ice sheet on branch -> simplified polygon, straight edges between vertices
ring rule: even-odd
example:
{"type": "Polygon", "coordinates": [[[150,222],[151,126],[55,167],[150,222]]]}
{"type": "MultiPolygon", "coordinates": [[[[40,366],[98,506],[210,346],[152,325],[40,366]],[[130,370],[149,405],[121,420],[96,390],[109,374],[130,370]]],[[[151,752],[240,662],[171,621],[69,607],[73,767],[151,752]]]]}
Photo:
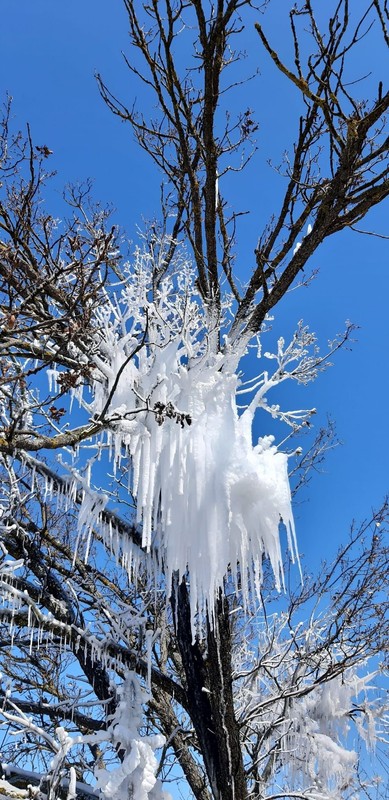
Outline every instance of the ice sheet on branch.
{"type": "Polygon", "coordinates": [[[226,338],[221,353],[213,346],[215,322],[200,303],[192,272],[184,257],[153,291],[152,273],[155,267],[149,254],[138,250],[121,292],[117,297],[108,294],[94,321],[99,334],[92,402],[86,406],[90,414],[109,419],[108,439],[116,468],[130,462],[129,489],[136,501],[138,522],[142,524],[144,546],[157,548],[164,561],[168,582],[176,570],[182,577],[189,569],[192,621],[198,609],[212,608],[214,596],[229,567],[235,574],[238,569],[244,597],[248,600],[249,591],[258,591],[261,583],[263,556],[270,559],[277,586],[282,585],[282,562],[279,531],[281,520],[285,525],[292,557],[296,555],[295,536],[287,468],[287,456],[274,446],[272,437],[265,435],[253,444],[253,418],[258,406],[268,409],[266,392],[285,377],[279,369],[279,381],[263,372],[250,390],[249,404],[242,413],[238,410],[237,395],[240,386],[239,363],[247,348],[247,341],[233,344],[226,338]]]}

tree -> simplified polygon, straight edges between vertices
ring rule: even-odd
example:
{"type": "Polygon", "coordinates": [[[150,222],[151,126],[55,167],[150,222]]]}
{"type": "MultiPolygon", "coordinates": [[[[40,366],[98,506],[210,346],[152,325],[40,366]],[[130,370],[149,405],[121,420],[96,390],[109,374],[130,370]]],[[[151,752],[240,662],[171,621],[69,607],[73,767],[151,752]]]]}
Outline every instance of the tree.
{"type": "MultiPolygon", "coordinates": [[[[131,125],[139,142],[164,173],[161,220],[150,229],[128,262],[124,239],[105,211],[91,204],[89,186],[68,189],[68,222],[59,222],[42,204],[50,150],[9,131],[9,109],[4,116],[1,141],[2,196],[0,206],[2,482],[1,650],[4,777],[0,789],[8,797],[89,798],[97,785],[101,798],[155,798],[164,792],[157,779],[177,781],[177,765],[197,799],[299,797],[314,800],[373,792],[374,778],[365,776],[366,758],[355,751],[352,729],[368,744],[384,737],[385,704],[373,686],[388,639],[386,610],[387,554],[383,539],[388,516],[388,502],[352,532],[334,561],[317,578],[298,583],[298,570],[281,551],[281,536],[287,536],[290,561],[298,562],[285,451],[266,435],[253,445],[253,422],[258,409],[287,424],[294,438],[309,425],[313,411],[285,411],[267,395],[288,379],[307,384],[350,335],[349,327],[322,356],[308,328],[299,325],[289,345],[280,338],[276,354],[265,354],[267,368],[246,383],[240,376],[242,360],[254,344],[260,354],[261,336],[269,316],[325,238],[357,223],[389,192],[384,116],[389,102],[379,81],[369,100],[359,97],[362,84],[351,84],[354,51],[365,42],[374,16],[387,46],[387,6],[373,1],[356,21],[344,0],[328,14],[327,29],[319,28],[311,1],[289,12],[295,67],[273,49],[264,27],[257,23],[258,44],[302,96],[293,154],[284,158],[285,192],[279,211],[258,237],[251,274],[244,289],[234,267],[240,210],[231,209],[224,193],[228,175],[250,160],[256,124],[249,108],[234,119],[223,111],[229,69],[232,83],[241,79],[239,53],[232,47],[252,9],[247,1],[131,4],[125,0],[136,57],[127,59],[128,68],[158,98],[159,110],[150,114],[122,104],[98,75],[101,94],[111,109],[131,125]],[[183,64],[182,43],[194,59],[183,64]]],[[[311,455],[293,446],[301,475],[322,453],[322,432],[311,455]]]]}

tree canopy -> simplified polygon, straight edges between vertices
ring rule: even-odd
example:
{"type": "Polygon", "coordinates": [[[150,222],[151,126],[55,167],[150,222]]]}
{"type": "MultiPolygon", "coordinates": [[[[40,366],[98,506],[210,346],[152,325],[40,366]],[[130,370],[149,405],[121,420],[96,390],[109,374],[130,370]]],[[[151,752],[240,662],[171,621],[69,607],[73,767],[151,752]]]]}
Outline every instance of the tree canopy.
{"type": "Polygon", "coordinates": [[[389,101],[380,75],[359,80],[355,60],[377,28],[383,53],[388,44],[386,3],[375,0],[357,11],[341,0],[325,11],[310,0],[283,12],[289,18],[291,50],[285,54],[274,47],[264,12],[245,1],[124,2],[128,17],[131,49],[124,59],[132,78],[145,90],[140,102],[118,97],[100,73],[96,76],[103,101],[134,131],[136,140],[156,164],[156,180],[162,179],[160,215],[131,250],[109,211],[91,201],[91,185],[71,186],[65,192],[66,212],[60,221],[44,202],[52,150],[13,130],[9,103],[4,110],[0,141],[0,306],[1,606],[0,611],[3,730],[1,793],[13,797],[157,800],[181,780],[198,800],[301,798],[309,800],[371,796],[380,790],[380,775],[369,772],[369,749],[385,741],[386,700],[378,687],[388,640],[387,597],[388,554],[384,539],[388,515],[387,501],[351,530],[332,563],[325,564],[316,578],[301,574],[291,497],[332,443],[332,430],[319,432],[307,448],[299,435],[312,425],[313,408],[289,410],[276,395],[287,380],[305,386],[327,367],[328,359],[351,338],[351,324],[321,352],[314,334],[300,321],[290,342],[280,336],[275,352],[263,352],[263,335],[291,287],[310,280],[303,271],[326,238],[358,224],[389,192],[385,119],[389,101]],[[251,108],[230,110],[228,96],[243,81],[242,58],[247,24],[257,33],[259,50],[300,96],[291,146],[276,171],[284,178],[284,193],[258,232],[248,275],[239,273],[239,208],[234,202],[234,173],[255,168],[257,122],[251,108]],[[286,426],[281,441],[256,429],[258,415],[286,426]],[[253,378],[244,373],[248,357],[255,366],[253,378]]]}

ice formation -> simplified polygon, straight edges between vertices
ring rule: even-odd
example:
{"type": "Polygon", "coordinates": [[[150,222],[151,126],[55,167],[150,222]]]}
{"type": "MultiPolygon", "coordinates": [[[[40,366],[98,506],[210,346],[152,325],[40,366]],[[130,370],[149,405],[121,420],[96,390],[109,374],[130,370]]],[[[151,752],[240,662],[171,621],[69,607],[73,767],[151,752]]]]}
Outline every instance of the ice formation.
{"type": "Polygon", "coordinates": [[[135,800],[171,800],[170,795],[162,790],[161,782],[155,777],[159,766],[154,750],[162,747],[166,741],[162,735],[140,735],[140,729],[142,725],[142,704],[148,700],[147,696],[143,693],[136,673],[129,672],[118,690],[119,700],[115,714],[107,733],[114,747],[124,752],[122,761],[118,767],[110,770],[97,768],[95,772],[98,787],[104,800],[128,800],[129,796],[135,800]]]}
{"type": "MultiPolygon", "coordinates": [[[[235,674],[240,677],[234,683],[234,706],[243,741],[248,738],[261,742],[260,756],[262,763],[269,763],[278,751],[277,789],[288,797],[300,794],[318,800],[337,800],[344,796],[359,798],[353,791],[358,773],[358,765],[371,756],[377,744],[387,739],[382,725],[386,712],[386,699],[377,689],[375,681],[380,671],[367,672],[368,660],[344,668],[345,642],[334,641],[328,650],[321,645],[336,615],[328,607],[324,614],[313,615],[308,622],[297,623],[294,630],[290,629],[291,611],[269,613],[266,618],[256,615],[252,628],[246,626],[244,636],[234,642],[233,659],[235,674]]],[[[270,786],[266,778],[262,787],[264,795],[270,786]]],[[[259,787],[255,784],[256,796],[262,796],[259,787]]]]}
{"type": "MultiPolygon", "coordinates": [[[[157,776],[159,764],[156,753],[165,745],[165,736],[158,734],[145,734],[141,732],[143,717],[143,706],[149,699],[148,694],[142,689],[138,675],[131,671],[125,671],[123,682],[117,689],[118,702],[113,716],[106,730],[102,729],[94,733],[70,735],[62,725],[55,728],[55,735],[36,725],[15,703],[11,703],[12,713],[2,708],[2,715],[10,723],[15,722],[21,730],[28,730],[29,735],[45,741],[53,755],[47,775],[47,800],[55,800],[60,796],[68,800],[75,800],[82,785],[78,782],[75,767],[68,764],[68,757],[73,749],[77,759],[77,749],[81,744],[99,748],[100,756],[94,770],[96,782],[96,797],[107,800],[172,800],[170,794],[163,790],[161,782],[157,776]],[[120,750],[122,754],[119,764],[111,763],[110,752],[116,753],[120,750]]],[[[33,797],[33,787],[29,787],[25,792],[15,789],[15,797],[33,797]]],[[[7,781],[0,781],[0,794],[10,786],[14,789],[7,781]]],[[[36,788],[36,795],[42,798],[42,793],[36,788]]],[[[27,774],[22,770],[21,774],[27,774]]]]}
{"type": "MultiPolygon", "coordinates": [[[[192,623],[197,612],[213,606],[213,599],[228,570],[238,573],[245,601],[260,588],[263,557],[270,558],[277,586],[282,585],[282,562],[279,531],[281,520],[285,525],[292,557],[296,555],[295,536],[287,468],[287,456],[274,446],[272,437],[264,436],[253,444],[253,417],[259,405],[268,410],[266,392],[278,383],[265,372],[249,388],[251,400],[243,411],[238,409],[238,395],[241,390],[238,367],[248,342],[231,344],[227,338],[221,351],[214,347],[213,322],[199,301],[191,271],[185,261],[152,292],[151,274],[146,254],[139,251],[119,297],[107,296],[96,317],[97,343],[93,356],[94,368],[93,398],[91,402],[78,398],[93,418],[108,422],[107,436],[112,460],[117,468],[129,463],[129,490],[136,501],[137,520],[142,526],[144,547],[157,549],[165,566],[168,586],[175,571],[182,577],[189,570],[192,623]]],[[[84,491],[88,519],[91,513],[91,494],[84,491]]],[[[85,508],[81,508],[80,519],[85,519],[85,508]]]]}

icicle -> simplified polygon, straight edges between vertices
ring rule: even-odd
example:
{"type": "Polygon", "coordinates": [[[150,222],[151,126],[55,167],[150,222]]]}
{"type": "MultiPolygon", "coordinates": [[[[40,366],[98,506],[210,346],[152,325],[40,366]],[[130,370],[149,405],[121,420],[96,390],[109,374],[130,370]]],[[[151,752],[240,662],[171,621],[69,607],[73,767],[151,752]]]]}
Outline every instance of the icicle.
{"type": "Polygon", "coordinates": [[[151,676],[152,654],[153,636],[153,632],[151,629],[147,629],[145,632],[146,649],[147,671],[147,689],[150,694],[151,692],[151,676]]]}
{"type": "Polygon", "coordinates": [[[75,768],[71,766],[69,770],[69,785],[66,800],[76,800],[77,796],[76,787],[76,772],[75,768]]]}

